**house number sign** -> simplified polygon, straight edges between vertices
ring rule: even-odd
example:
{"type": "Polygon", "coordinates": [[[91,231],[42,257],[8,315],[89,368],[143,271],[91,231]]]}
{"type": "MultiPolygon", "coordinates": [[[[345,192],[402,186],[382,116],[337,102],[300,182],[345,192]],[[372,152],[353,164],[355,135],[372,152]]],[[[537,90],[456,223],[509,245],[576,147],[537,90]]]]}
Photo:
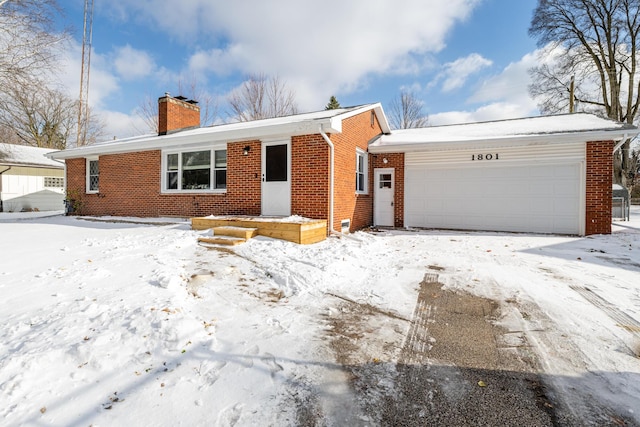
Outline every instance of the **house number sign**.
{"type": "Polygon", "coordinates": [[[499,153],[489,153],[487,154],[472,154],[472,161],[476,161],[476,160],[480,161],[485,160],[499,160],[499,153]]]}

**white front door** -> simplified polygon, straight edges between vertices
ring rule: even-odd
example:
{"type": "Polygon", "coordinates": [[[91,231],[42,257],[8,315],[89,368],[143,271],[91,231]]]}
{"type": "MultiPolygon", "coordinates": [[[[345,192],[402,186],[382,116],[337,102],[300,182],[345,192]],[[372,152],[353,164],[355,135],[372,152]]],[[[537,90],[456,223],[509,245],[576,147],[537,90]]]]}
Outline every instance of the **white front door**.
{"type": "Polygon", "coordinates": [[[376,168],[374,171],[374,224],[380,226],[394,226],[394,189],[395,185],[394,180],[394,168],[376,168]]]}
{"type": "Polygon", "coordinates": [[[267,216],[289,216],[291,213],[291,152],[290,141],[278,141],[274,142],[262,142],[262,172],[261,205],[262,215],[267,216]]]}

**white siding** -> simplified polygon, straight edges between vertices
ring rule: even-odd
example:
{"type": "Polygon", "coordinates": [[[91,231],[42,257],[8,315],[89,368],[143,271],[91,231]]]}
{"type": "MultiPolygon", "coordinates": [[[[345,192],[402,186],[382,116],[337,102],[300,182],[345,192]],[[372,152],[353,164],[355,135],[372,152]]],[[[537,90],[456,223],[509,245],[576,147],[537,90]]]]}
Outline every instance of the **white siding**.
{"type": "Polygon", "coordinates": [[[573,234],[582,234],[584,219],[584,143],[560,146],[519,147],[484,150],[478,153],[470,150],[420,153],[407,153],[405,168],[405,226],[414,227],[573,234]],[[482,154],[482,160],[477,160],[477,154],[482,154]],[[490,160],[486,160],[486,154],[490,154],[490,160]]]}
{"type": "Polygon", "coordinates": [[[41,211],[58,210],[64,210],[64,188],[44,188],[44,176],[11,175],[3,174],[0,178],[2,180],[1,185],[0,199],[2,200],[2,207],[4,212],[18,212],[24,210],[31,210],[36,209],[41,211]]]}

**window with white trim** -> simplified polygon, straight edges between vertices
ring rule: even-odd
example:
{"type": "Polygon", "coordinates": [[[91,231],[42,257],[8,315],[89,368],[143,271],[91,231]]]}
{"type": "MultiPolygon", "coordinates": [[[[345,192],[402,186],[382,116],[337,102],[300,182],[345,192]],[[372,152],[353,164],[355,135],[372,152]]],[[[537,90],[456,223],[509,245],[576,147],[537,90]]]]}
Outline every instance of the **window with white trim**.
{"type": "Polygon", "coordinates": [[[188,191],[201,191],[222,190],[226,189],[226,173],[227,167],[226,154],[226,150],[205,149],[201,150],[196,149],[191,151],[164,153],[163,164],[163,191],[173,192],[188,191]]]}
{"type": "Polygon", "coordinates": [[[99,162],[98,158],[87,158],[86,163],[86,193],[99,193],[99,162]]]}
{"type": "Polygon", "coordinates": [[[356,153],[356,193],[363,194],[367,193],[367,180],[368,160],[367,153],[357,148],[356,153]]]}

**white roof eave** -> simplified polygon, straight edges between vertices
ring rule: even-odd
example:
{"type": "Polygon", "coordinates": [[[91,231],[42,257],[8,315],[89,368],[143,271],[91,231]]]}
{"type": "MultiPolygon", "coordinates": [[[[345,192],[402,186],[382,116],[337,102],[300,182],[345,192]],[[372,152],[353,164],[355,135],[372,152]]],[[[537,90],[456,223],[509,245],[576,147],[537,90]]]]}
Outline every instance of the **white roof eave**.
{"type": "Polygon", "coordinates": [[[189,130],[161,136],[153,135],[131,138],[126,140],[110,142],[49,153],[47,157],[56,160],[142,151],[188,148],[210,144],[256,140],[271,140],[299,135],[316,134],[321,131],[331,134],[342,133],[342,123],[345,119],[370,110],[374,111],[380,123],[383,133],[389,133],[390,129],[380,103],[376,103],[354,108],[340,114],[319,118],[311,118],[253,126],[247,123],[245,128],[234,126],[226,129],[222,126],[189,130]]]}
{"type": "Polygon", "coordinates": [[[57,165],[52,164],[36,163],[23,162],[7,161],[0,161],[0,167],[10,166],[11,167],[25,167],[29,168],[48,169],[64,169],[64,164],[60,163],[57,165]]]}
{"type": "Polygon", "coordinates": [[[318,133],[321,125],[326,132],[335,133],[340,133],[343,129],[330,119],[304,121],[243,129],[234,129],[218,131],[213,126],[211,132],[207,132],[204,127],[193,132],[188,131],[159,136],[155,135],[135,141],[114,142],[48,153],[47,157],[56,160],[132,152],[184,148],[206,144],[210,144],[254,140],[273,139],[279,137],[288,137],[298,135],[318,133]]]}
{"type": "Polygon", "coordinates": [[[369,147],[368,151],[373,154],[382,153],[457,150],[475,148],[479,149],[510,146],[557,143],[569,143],[593,141],[617,141],[638,135],[640,133],[640,129],[617,129],[615,130],[604,130],[564,133],[558,133],[527,135],[511,135],[499,137],[482,138],[465,140],[451,140],[399,143],[394,143],[387,145],[379,145],[381,138],[376,139],[369,147]]]}

